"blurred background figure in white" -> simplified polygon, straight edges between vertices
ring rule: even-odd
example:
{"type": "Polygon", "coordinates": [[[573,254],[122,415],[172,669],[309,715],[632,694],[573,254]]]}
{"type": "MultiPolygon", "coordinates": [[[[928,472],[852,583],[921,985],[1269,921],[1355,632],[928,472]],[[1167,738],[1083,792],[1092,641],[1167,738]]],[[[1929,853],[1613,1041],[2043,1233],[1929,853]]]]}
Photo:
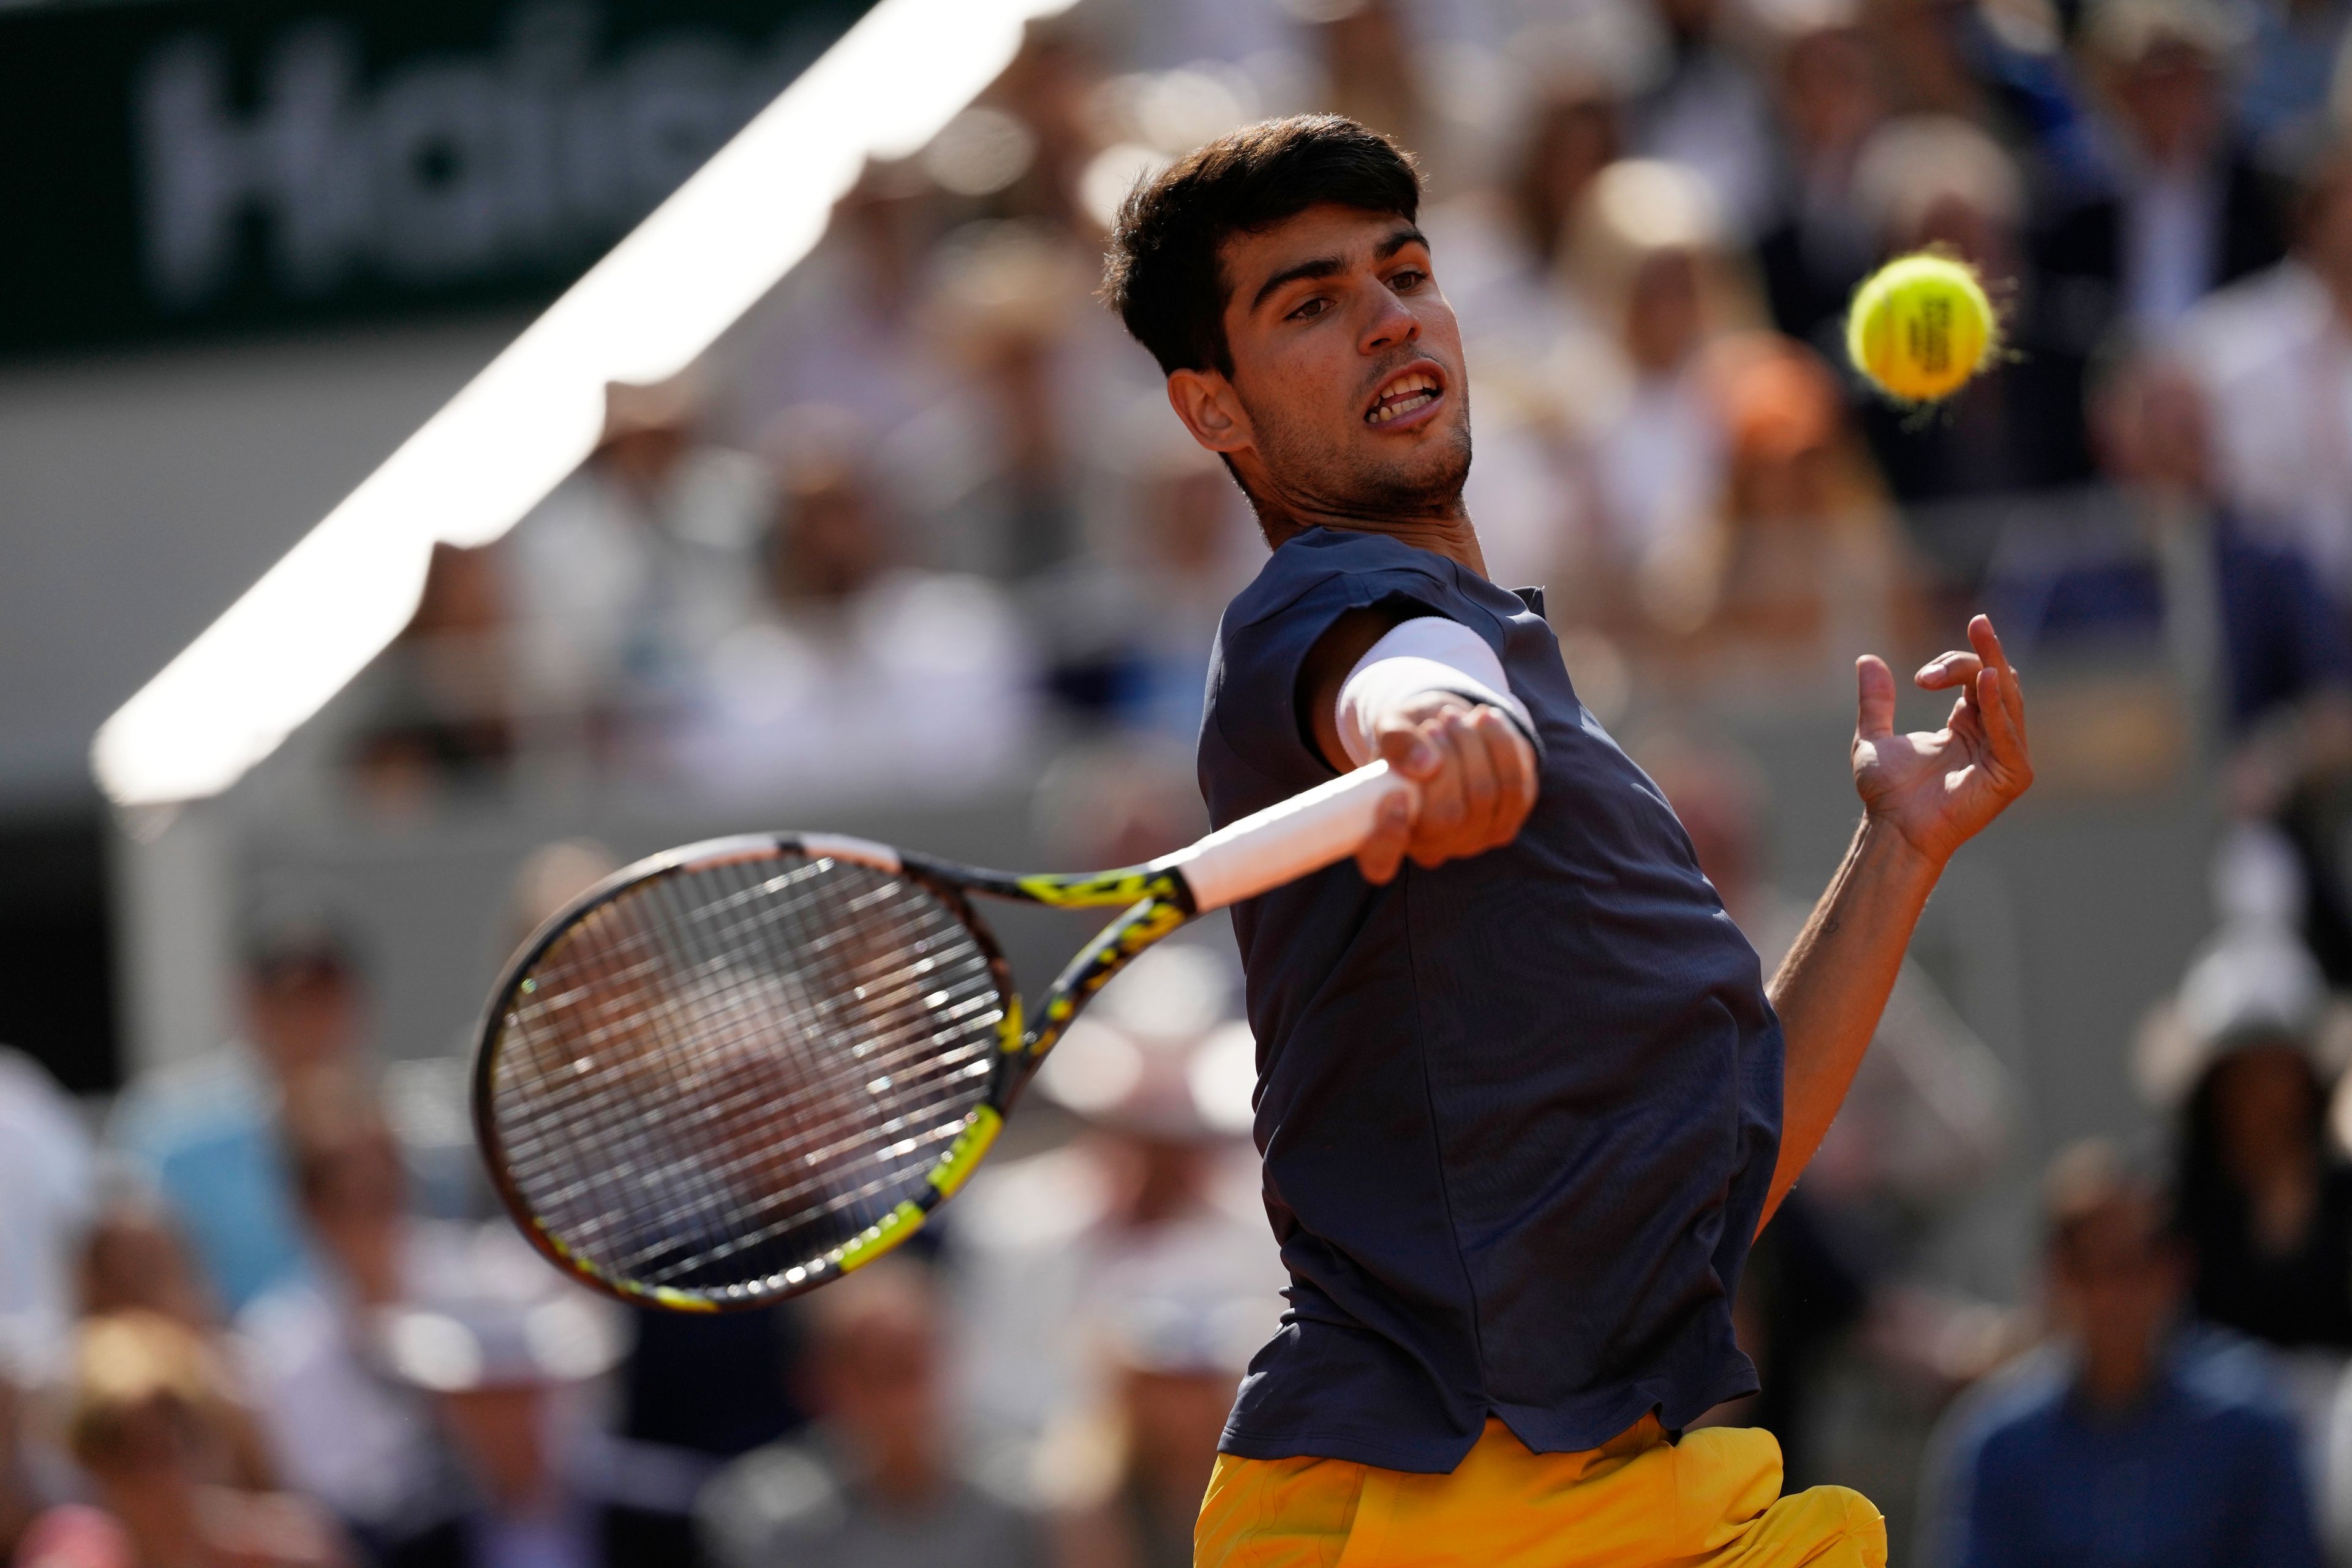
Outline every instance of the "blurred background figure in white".
{"type": "Polygon", "coordinates": [[[457,1516],[386,1551],[383,1560],[397,1568],[601,1568],[605,1562],[604,1505],[627,1491],[633,1478],[616,1470],[604,1438],[604,1380],[627,1349],[625,1313],[552,1271],[503,1224],[492,1223],[432,1259],[400,1305],[374,1314],[373,1363],[429,1404],[463,1479],[439,1499],[457,1516]]]}

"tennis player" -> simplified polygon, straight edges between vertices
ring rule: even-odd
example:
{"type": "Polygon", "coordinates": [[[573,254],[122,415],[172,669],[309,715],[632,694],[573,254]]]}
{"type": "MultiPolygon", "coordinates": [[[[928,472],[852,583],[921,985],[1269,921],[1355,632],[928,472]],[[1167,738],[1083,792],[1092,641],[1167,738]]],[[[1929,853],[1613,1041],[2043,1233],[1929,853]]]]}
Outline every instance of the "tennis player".
{"type": "Polygon", "coordinates": [[[1687,1427],[1710,1407],[1759,1388],[1729,1310],[1751,1242],[1821,1142],[1875,1026],[1915,922],[1947,859],[2026,787],[2031,774],[2017,681],[1987,620],[1915,679],[1959,695],[1945,730],[1895,734],[1894,677],[1878,658],[1863,658],[1853,771],[1864,810],[1849,854],[1769,987],[1660,793],[1582,707],[1538,605],[1489,583],[1462,492],[1472,453],[1462,346],[1417,217],[1417,173],[1391,142],[1345,119],[1318,115],[1255,125],[1197,150],[1129,197],[1108,254],[1105,296],[1162,365],[1173,410],[1248,493],[1274,552],[1222,620],[1199,751],[1200,781],[1220,826],[1380,756],[1420,784],[1418,816],[1392,815],[1358,858],[1236,908],[1261,1069],[1255,1125],[1268,1207],[1293,1282],[1284,1325],[1243,1381],[1196,1531],[1196,1564],[1236,1568],[1884,1563],[1884,1521],[1861,1495],[1829,1486],[1783,1497],[1778,1444],[1760,1430],[1687,1427]]]}

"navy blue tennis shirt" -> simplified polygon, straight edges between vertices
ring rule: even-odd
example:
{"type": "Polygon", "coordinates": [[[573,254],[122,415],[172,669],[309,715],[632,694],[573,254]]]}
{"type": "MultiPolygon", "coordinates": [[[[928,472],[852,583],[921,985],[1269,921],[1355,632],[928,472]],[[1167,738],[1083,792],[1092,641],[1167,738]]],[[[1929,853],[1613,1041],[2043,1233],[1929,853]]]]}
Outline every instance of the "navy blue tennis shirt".
{"type": "Polygon", "coordinates": [[[1784,1051],[1754,952],[1726,914],[1665,799],[1579,702],[1549,625],[1518,598],[1447,559],[1384,536],[1315,529],[1286,542],[1225,612],[1210,672],[1198,769],[1213,822],[1221,826],[1332,776],[1302,729],[1295,696],[1307,651],[1350,608],[1406,603],[1468,626],[1493,647],[1543,742],[1538,798],[1513,844],[1429,871],[1411,865],[1376,889],[1348,862],[1241,904],[1234,911],[1259,1060],[1255,1139],[1264,1158],[1265,1202],[1293,1282],[1281,1331],[1252,1361],[1220,1447],[1257,1459],[1315,1455],[1423,1473],[1451,1472],[1493,1415],[1535,1452],[1591,1449],[1654,1411],[1669,1429],[1759,1385],[1731,1331],[1730,1300],[1758,1225],[1778,1150],[1784,1051]]]}

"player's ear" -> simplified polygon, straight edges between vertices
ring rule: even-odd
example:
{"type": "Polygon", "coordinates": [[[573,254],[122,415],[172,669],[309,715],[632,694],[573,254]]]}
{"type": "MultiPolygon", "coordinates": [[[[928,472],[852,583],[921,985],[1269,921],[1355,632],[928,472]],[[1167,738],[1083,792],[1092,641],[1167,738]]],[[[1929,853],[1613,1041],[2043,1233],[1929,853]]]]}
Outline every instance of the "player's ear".
{"type": "Polygon", "coordinates": [[[1181,369],[1169,373],[1166,390],[1171,406],[1195,439],[1203,448],[1224,455],[1254,447],[1254,432],[1244,409],[1227,377],[1217,372],[1181,369]]]}

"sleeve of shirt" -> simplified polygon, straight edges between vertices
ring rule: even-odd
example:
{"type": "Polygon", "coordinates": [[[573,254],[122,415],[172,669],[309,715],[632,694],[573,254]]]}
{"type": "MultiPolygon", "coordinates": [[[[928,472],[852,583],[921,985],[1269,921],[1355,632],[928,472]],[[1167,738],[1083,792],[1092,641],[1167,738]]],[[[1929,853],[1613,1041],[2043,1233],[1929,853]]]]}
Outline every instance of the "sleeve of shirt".
{"type": "Polygon", "coordinates": [[[1213,696],[1213,718],[1226,744],[1250,768],[1293,789],[1306,788],[1331,775],[1332,770],[1302,728],[1297,700],[1299,677],[1309,651],[1339,617],[1350,610],[1391,605],[1444,616],[1452,595],[1434,573],[1412,563],[1349,570],[1337,563],[1315,571],[1288,600],[1223,629],[1221,687],[1213,696]]]}

